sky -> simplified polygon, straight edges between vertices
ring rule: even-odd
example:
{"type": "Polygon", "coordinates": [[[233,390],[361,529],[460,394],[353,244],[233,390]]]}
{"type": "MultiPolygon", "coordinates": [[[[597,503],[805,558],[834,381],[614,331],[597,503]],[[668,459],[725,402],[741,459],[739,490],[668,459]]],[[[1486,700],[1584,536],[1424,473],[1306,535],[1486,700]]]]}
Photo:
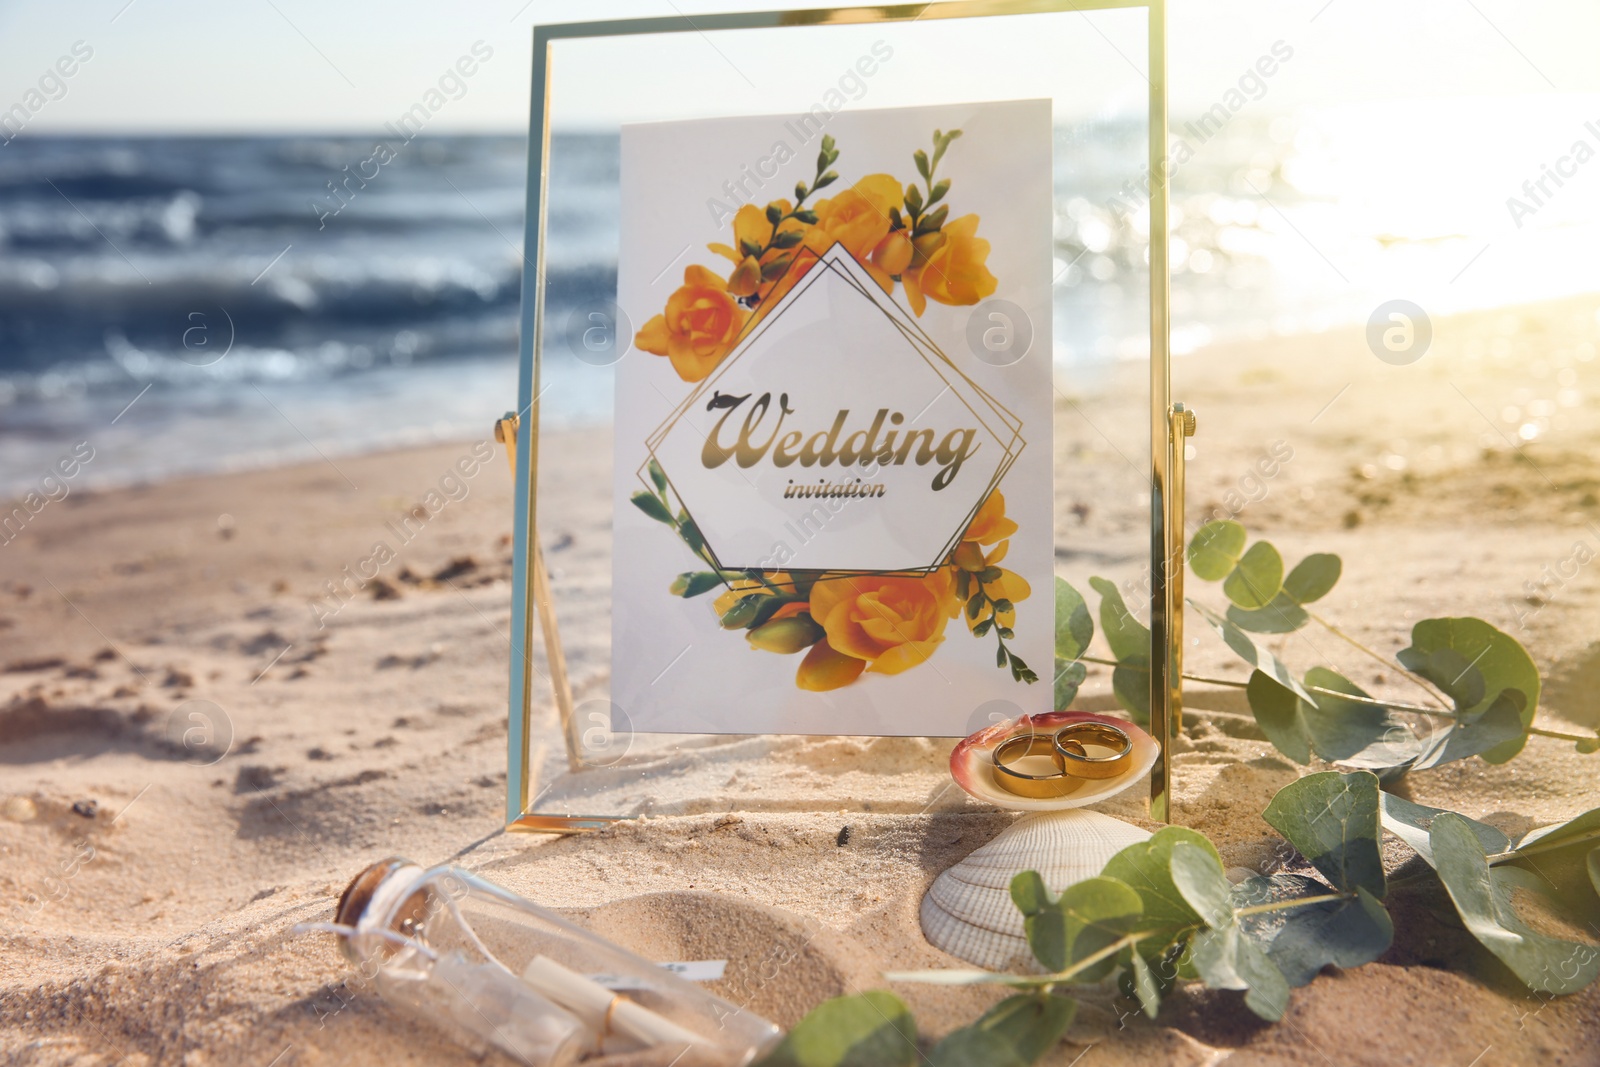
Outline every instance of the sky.
{"type": "MultiPolygon", "coordinates": [[[[44,78],[46,94],[27,127],[32,134],[182,132],[374,131],[413,105],[445,79],[452,98],[429,125],[430,132],[516,131],[528,123],[531,29],[535,23],[707,13],[731,6],[692,0],[471,0],[452,4],[414,0],[230,0],[87,0],[70,4],[15,0],[0,6],[0,112],[26,100],[44,78]],[[473,75],[454,79],[449,72],[465,57],[473,75]],[[63,57],[71,77],[52,74],[63,57]]],[[[1172,111],[1178,117],[1215,105],[1279,41],[1294,53],[1268,83],[1271,109],[1424,97],[1520,99],[1537,109],[1542,99],[1600,93],[1600,66],[1591,58],[1600,34],[1600,3],[1576,0],[1172,0],[1169,22],[1172,111]]],[[[882,31],[828,28],[805,63],[791,61],[773,35],[741,41],[697,33],[651,44],[649,53],[626,50],[556,61],[560,90],[576,123],[670,114],[678,97],[720,96],[725,111],[756,111],[813,98],[882,31]]],[[[1089,99],[1092,85],[1137,86],[1146,73],[1140,16],[1113,13],[1056,15],[1051,35],[1007,32],[1005,19],[984,26],[922,23],[898,36],[893,76],[873,88],[883,106],[913,102],[933,88],[943,98],[995,98],[1048,67],[1069,99],[1089,99]]]]}

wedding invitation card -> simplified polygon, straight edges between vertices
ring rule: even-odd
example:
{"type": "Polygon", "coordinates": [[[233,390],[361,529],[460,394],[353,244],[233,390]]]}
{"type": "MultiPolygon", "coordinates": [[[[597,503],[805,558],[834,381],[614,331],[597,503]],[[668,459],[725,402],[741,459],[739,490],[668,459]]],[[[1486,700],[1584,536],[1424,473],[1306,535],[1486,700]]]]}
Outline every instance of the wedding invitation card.
{"type": "Polygon", "coordinates": [[[633,731],[959,736],[999,718],[1050,711],[1054,619],[1051,341],[1052,199],[1050,103],[1029,101],[645,124],[622,128],[620,305],[633,330],[632,346],[616,366],[612,703],[633,731]]]}

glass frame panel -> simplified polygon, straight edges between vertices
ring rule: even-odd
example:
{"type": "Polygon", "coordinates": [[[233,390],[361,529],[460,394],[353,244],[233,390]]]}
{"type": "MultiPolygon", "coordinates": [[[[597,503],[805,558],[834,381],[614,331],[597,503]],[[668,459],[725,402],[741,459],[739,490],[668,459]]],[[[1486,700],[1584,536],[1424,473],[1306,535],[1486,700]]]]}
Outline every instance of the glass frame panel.
{"type": "MultiPolygon", "coordinates": [[[[534,32],[521,323],[518,409],[499,424],[512,448],[515,473],[514,553],[506,815],[508,830],[566,833],[596,829],[637,812],[573,810],[573,801],[551,802],[558,781],[586,774],[638,789],[656,775],[678,775],[684,761],[656,754],[625,755],[598,768],[583,756],[585,723],[577,716],[560,638],[558,611],[538,539],[538,469],[546,326],[546,298],[552,147],[552,53],[561,42],[693,33],[705,37],[720,31],[924,22],[1132,9],[1146,12],[1149,92],[1145,183],[1149,216],[1149,614],[1152,642],[1150,681],[1151,732],[1162,744],[1162,755],[1152,776],[1152,818],[1168,818],[1169,748],[1172,726],[1181,720],[1182,436],[1192,432],[1192,417],[1171,404],[1169,367],[1170,273],[1168,256],[1167,123],[1165,0],[964,0],[960,2],[733,13],[536,26],[534,32]],[[535,723],[536,693],[548,686],[554,702],[553,722],[535,723]],[[559,766],[559,749],[564,748],[566,773],[541,783],[544,762],[559,766]]],[[[840,792],[825,797],[826,807],[866,806],[889,811],[882,799],[840,792]]],[[[939,799],[907,794],[903,803],[912,810],[933,808],[939,799]]],[[[692,735],[680,740],[681,751],[697,749],[692,735]]]]}

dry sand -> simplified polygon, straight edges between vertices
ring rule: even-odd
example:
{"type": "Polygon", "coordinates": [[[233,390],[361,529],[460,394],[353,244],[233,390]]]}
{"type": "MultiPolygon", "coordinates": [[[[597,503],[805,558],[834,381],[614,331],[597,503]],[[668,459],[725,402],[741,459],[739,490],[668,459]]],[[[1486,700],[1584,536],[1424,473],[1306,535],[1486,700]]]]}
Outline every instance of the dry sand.
{"type": "MultiPolygon", "coordinates": [[[[722,811],[644,818],[586,838],[501,836],[509,587],[509,479],[498,457],[408,543],[376,583],[319,625],[309,602],[362,558],[471,448],[464,444],[68,498],[48,506],[0,556],[0,945],[0,1050],[15,1064],[432,1064],[473,1059],[434,1031],[343,985],[347,970],[326,936],[291,936],[294,922],[328,918],[342,885],[366,863],[396,852],[430,864],[452,857],[657,959],[726,957],[752,1008],[788,1025],[824,996],[883,985],[879,970],[958,965],[921,939],[917,903],[934,875],[1003,828],[1010,816],[970,806],[916,813],[722,811]],[[232,740],[227,756],[207,765],[181,743],[203,712],[232,740]]],[[[1347,570],[1324,613],[1386,654],[1404,645],[1412,619],[1474,613],[1522,636],[1549,679],[1539,722],[1553,727],[1600,726],[1600,570],[1564,567],[1579,540],[1600,551],[1597,298],[1438,322],[1433,350],[1414,367],[1388,367],[1370,355],[1358,330],[1211,349],[1178,362],[1175,392],[1201,413],[1189,491],[1193,513],[1251,500],[1238,517],[1296,557],[1314,549],[1340,552],[1347,570]],[[1252,479],[1252,464],[1279,440],[1294,452],[1269,478],[1252,479]],[[1536,439],[1519,450],[1518,426],[1543,421],[1536,439]]],[[[1429,891],[1395,891],[1397,943],[1381,963],[1316,978],[1276,1027],[1256,1023],[1232,993],[1179,992],[1153,1024],[1110,996],[1092,998],[1048,1064],[1600,1064],[1600,988],[1546,1003],[1517,989],[1429,891]]],[[[1259,739],[1234,692],[1196,687],[1177,776],[1180,820],[1211,835],[1235,867],[1271,862],[1273,836],[1258,816],[1273,793],[1300,772],[1259,739]]],[[[1137,472],[1098,430],[1138,425],[1138,409],[1061,401],[1059,443],[1076,464],[1058,488],[1062,573],[1139,580],[1137,472]]],[[[1413,777],[1411,796],[1521,831],[1600,804],[1600,761],[1538,738],[1508,767],[1469,761],[1413,777]]],[[[766,798],[890,758],[935,775],[946,748],[919,741],[811,741],[781,747],[766,798]]],[[[552,514],[546,539],[564,582],[593,581],[605,534],[578,508],[552,514]]],[[[1336,664],[1363,685],[1398,694],[1397,677],[1315,629],[1282,644],[1293,662],[1336,664]]],[[[995,992],[898,987],[930,1034],[975,1016],[995,992]]],[[[603,676],[603,612],[570,624],[581,686],[603,676]]],[[[1205,675],[1243,676],[1191,615],[1190,667],[1205,675]]],[[[594,478],[591,439],[552,441],[594,478]]],[[[1102,807],[1141,822],[1140,788],[1102,807]]],[[[1107,707],[1104,671],[1095,670],[1081,704],[1107,707]]]]}

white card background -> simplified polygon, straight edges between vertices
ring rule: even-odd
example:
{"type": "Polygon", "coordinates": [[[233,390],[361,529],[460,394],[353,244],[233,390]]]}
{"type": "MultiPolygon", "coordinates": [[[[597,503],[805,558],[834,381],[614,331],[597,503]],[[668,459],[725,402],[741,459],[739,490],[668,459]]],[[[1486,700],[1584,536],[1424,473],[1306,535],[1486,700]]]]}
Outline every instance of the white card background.
{"type": "MultiPolygon", "coordinates": [[[[926,662],[896,675],[865,674],[848,686],[822,694],[798,689],[794,677],[802,657],[752,649],[743,630],[723,630],[711,605],[720,590],[684,600],[667,591],[677,574],[706,568],[670,529],[632,506],[648,439],[700,385],[681,380],[667,359],[632,348],[617,365],[611,700],[636,731],[961,736],[1003,714],[1049,711],[1053,646],[1053,510],[1051,415],[1051,110],[1047,100],[836,113],[822,129],[837,140],[839,181],[810,198],[825,198],[876,172],[918,182],[911,154],[930,150],[934,128],[963,130],[940,163],[937,178],[950,178],[950,216],[979,215],[978,236],[992,243],[986,265],[999,281],[994,296],[1023,308],[1035,340],[1022,360],[1002,368],[977,358],[967,340],[973,309],[930,302],[920,319],[911,315],[901,286],[879,301],[894,301],[962,373],[1020,421],[1024,446],[1000,485],[1008,516],[1018,524],[1003,566],[1028,580],[1033,594],[1016,605],[1015,637],[1007,644],[1039,674],[1040,682],[1022,685],[995,664],[995,638],[972,638],[963,619],[950,619],[942,644],[926,662]]],[[[624,126],[622,134],[622,237],[617,299],[636,330],[661,311],[692,263],[726,277],[733,264],[705,248],[708,242],[732,243],[732,221],[715,221],[708,200],[730,201],[723,183],[743,181],[754,204],[793,197],[794,184],[813,177],[820,132],[804,143],[796,116],[768,116],[624,126]],[[795,155],[774,177],[762,179],[757,166],[782,140],[795,155]]],[[[844,477],[838,468],[792,466],[781,474],[757,467],[741,474],[732,461],[712,472],[686,469],[720,411],[707,413],[702,399],[659,449],[669,476],[694,474],[688,507],[727,565],[755,566],[772,557],[732,558],[731,553],[782,543],[793,553],[785,566],[835,566],[848,557],[857,569],[929,565],[933,559],[910,560],[930,542],[941,546],[962,524],[925,512],[965,488],[971,506],[994,470],[998,445],[988,442],[969,459],[947,493],[930,498],[925,487],[938,465],[882,467],[870,478],[889,490],[882,500],[849,501],[819,537],[808,542],[785,530],[781,511],[717,506],[715,478],[763,477],[761,499],[777,499],[770,485],[844,477]]],[[[871,335],[883,329],[880,314],[863,314],[835,276],[817,266],[800,282],[842,287],[832,296],[819,290],[782,319],[784,351],[817,352],[813,369],[753,370],[725,361],[722,393],[790,392],[791,425],[810,433],[828,428],[839,408],[853,411],[848,431],[866,427],[878,407],[924,416],[917,425],[972,425],[968,410],[927,375],[873,373],[871,335]]],[[[723,431],[725,443],[735,437],[750,401],[723,431]]]]}

